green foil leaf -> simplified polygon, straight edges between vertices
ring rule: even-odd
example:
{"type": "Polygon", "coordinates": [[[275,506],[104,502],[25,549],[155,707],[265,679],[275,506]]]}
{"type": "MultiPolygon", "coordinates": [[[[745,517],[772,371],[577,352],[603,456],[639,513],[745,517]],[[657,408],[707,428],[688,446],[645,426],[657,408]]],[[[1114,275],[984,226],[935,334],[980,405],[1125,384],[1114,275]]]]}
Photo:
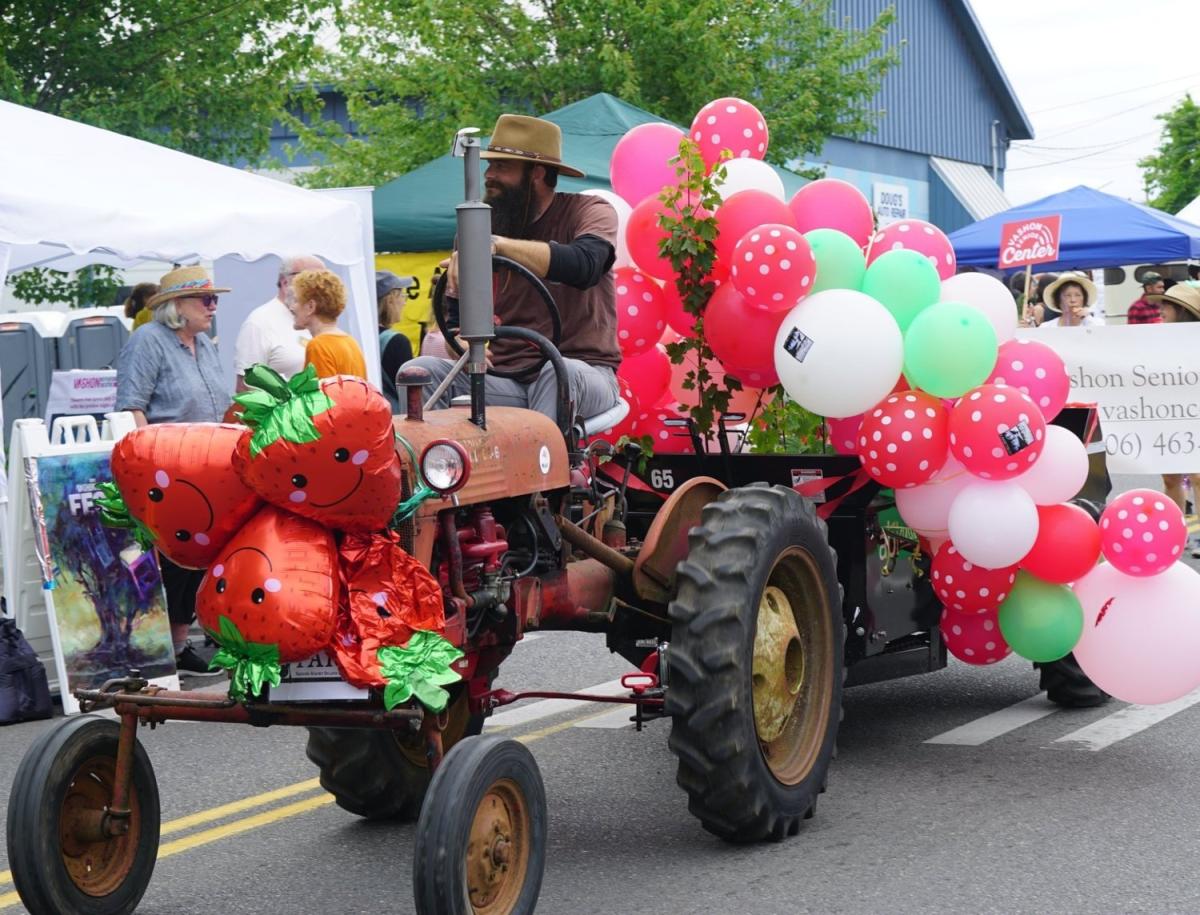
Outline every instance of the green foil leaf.
{"type": "Polygon", "coordinates": [[[405,646],[386,646],[378,649],[377,656],[382,673],[389,681],[384,691],[384,704],[390,710],[414,697],[434,713],[444,712],[449,700],[449,693],[441,687],[460,681],[462,676],[450,666],[464,656],[462,652],[437,633],[422,630],[414,633],[405,646]]]}
{"type": "Polygon", "coordinates": [[[281,680],[281,667],[277,645],[247,642],[234,623],[225,616],[219,618],[219,634],[206,629],[206,633],[220,646],[208,665],[211,670],[224,669],[231,671],[229,697],[242,703],[261,694],[265,685],[279,686],[281,680]]]}
{"type": "Polygon", "coordinates": [[[241,420],[253,430],[250,447],[251,457],[256,457],[264,448],[281,439],[298,444],[320,440],[320,435],[313,422],[313,417],[333,407],[335,403],[322,390],[314,366],[310,365],[287,381],[269,366],[257,364],[247,369],[243,380],[254,389],[235,395],[234,400],[242,407],[241,420]]]}

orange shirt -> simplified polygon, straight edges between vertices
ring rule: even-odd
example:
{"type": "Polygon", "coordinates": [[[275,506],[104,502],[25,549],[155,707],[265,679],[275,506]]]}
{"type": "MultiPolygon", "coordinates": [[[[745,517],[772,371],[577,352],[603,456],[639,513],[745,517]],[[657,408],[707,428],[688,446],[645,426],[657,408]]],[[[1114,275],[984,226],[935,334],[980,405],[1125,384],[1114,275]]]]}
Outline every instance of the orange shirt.
{"type": "Polygon", "coordinates": [[[347,334],[330,332],[314,336],[308,343],[306,348],[305,363],[313,365],[319,378],[329,377],[343,374],[366,378],[367,374],[363,353],[354,338],[347,334]]]}

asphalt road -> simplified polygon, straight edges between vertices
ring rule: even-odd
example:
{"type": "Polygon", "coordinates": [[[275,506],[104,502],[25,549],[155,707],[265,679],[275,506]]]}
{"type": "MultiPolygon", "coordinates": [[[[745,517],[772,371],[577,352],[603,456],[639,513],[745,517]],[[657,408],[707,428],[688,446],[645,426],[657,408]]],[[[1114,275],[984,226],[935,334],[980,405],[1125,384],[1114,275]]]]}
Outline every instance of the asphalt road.
{"type": "MultiPolygon", "coordinates": [[[[798,836],[777,844],[733,847],[706,834],[689,814],[666,741],[670,723],[660,720],[638,734],[604,706],[535,707],[505,731],[527,743],[542,770],[549,802],[549,851],[539,913],[615,913],[1200,912],[1195,856],[1199,786],[1194,747],[1200,744],[1200,694],[1156,722],[1121,702],[1083,711],[1059,710],[1038,697],[1036,675],[1027,663],[1012,658],[986,670],[957,664],[937,673],[849,690],[828,792],[798,836]]],[[[279,912],[410,913],[414,826],[363,823],[332,804],[315,783],[316,772],[303,755],[303,731],[176,723],[141,735],[159,778],[165,828],[156,872],[139,911],[153,915],[279,912]]],[[[500,686],[581,689],[610,681],[628,668],[595,635],[543,634],[522,645],[502,670],[500,686]]],[[[7,783],[28,744],[51,723],[39,722],[0,729],[0,814],[6,813],[7,783]]],[[[0,850],[0,914],[21,912],[0,850]]]]}

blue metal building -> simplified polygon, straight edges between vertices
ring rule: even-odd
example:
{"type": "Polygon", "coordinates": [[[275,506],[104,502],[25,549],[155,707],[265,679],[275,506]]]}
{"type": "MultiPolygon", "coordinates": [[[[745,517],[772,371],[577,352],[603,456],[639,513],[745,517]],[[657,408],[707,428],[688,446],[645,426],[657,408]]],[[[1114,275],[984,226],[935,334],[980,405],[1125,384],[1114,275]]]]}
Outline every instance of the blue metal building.
{"type": "Polygon", "coordinates": [[[889,6],[895,6],[896,18],[886,42],[898,51],[901,63],[886,76],[872,106],[883,111],[875,130],[859,138],[831,137],[817,156],[809,157],[805,164],[824,166],[828,175],[852,182],[870,198],[884,221],[905,216],[929,220],[948,232],[1009,207],[1001,189],[1008,145],[1014,140],[1031,139],[1034,131],[967,0],[834,0],[833,9],[840,25],[847,28],[864,28],[889,6]]]}

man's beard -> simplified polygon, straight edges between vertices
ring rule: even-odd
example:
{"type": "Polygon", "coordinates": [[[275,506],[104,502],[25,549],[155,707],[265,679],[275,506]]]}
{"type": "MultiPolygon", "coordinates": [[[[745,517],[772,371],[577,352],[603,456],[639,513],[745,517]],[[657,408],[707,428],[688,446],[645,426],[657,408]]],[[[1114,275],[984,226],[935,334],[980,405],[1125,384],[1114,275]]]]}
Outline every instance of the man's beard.
{"type": "Polygon", "coordinates": [[[519,184],[514,187],[494,185],[488,188],[485,197],[492,210],[491,218],[493,234],[505,237],[522,238],[527,230],[531,193],[531,170],[526,168],[519,184]]]}

